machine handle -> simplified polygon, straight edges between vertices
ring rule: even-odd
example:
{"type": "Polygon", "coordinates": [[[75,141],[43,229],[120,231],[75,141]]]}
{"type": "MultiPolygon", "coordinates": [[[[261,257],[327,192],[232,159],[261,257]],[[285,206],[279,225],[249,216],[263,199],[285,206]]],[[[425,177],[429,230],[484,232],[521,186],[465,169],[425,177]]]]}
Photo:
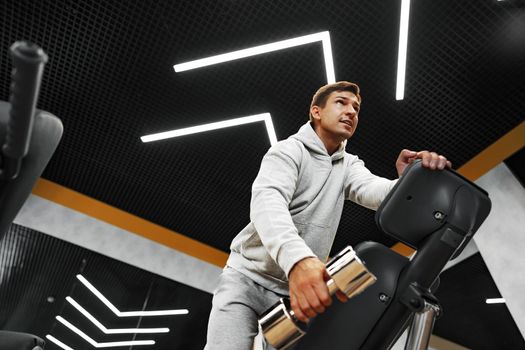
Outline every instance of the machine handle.
{"type": "Polygon", "coordinates": [[[36,104],[38,97],[44,65],[47,61],[48,57],[41,48],[34,44],[22,41],[17,41],[10,48],[13,64],[12,77],[12,81],[10,93],[10,117],[7,126],[6,140],[2,147],[3,162],[0,172],[0,178],[10,180],[16,178],[20,168],[22,159],[28,152],[33,123],[36,104]]]}

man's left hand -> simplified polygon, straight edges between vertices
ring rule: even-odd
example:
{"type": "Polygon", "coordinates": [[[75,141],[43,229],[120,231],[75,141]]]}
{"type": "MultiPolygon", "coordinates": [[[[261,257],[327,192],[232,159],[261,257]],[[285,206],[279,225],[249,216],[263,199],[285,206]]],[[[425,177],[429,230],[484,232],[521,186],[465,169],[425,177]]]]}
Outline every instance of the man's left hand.
{"type": "Polygon", "coordinates": [[[422,166],[434,170],[442,170],[446,167],[451,168],[452,166],[451,162],[446,159],[447,158],[434,152],[424,151],[417,152],[405,149],[401,151],[401,152],[396,162],[396,168],[398,173],[398,177],[402,175],[407,166],[417,159],[422,159],[422,166]]]}

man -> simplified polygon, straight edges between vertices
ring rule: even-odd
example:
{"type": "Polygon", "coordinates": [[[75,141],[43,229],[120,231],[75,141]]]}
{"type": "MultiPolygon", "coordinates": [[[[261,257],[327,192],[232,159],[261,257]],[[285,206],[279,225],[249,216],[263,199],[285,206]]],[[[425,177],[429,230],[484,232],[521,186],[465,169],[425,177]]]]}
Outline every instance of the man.
{"type": "MultiPolygon", "coordinates": [[[[283,296],[289,296],[293,310],[298,319],[304,322],[325,310],[332,302],[325,283],[327,276],[325,265],[337,230],[345,198],[371,209],[377,209],[396,182],[373,175],[358,157],[345,152],[346,140],[352,137],[357,128],[361,99],[358,85],[344,81],[321,87],[313,97],[310,110],[310,121],[301,127],[298,133],[274,145],[263,158],[260,170],[253,184],[250,215],[251,221],[233,240],[230,255],[214,295],[213,306],[210,316],[206,349],[231,350],[248,350],[252,348],[253,338],[258,332],[257,317],[283,296]]],[[[417,152],[402,150],[396,162],[399,177],[409,164],[418,158],[422,159],[423,166],[433,169],[443,169],[451,164],[444,157],[428,151],[417,152]]],[[[343,293],[336,295],[342,301],[347,300],[343,293]]]]}

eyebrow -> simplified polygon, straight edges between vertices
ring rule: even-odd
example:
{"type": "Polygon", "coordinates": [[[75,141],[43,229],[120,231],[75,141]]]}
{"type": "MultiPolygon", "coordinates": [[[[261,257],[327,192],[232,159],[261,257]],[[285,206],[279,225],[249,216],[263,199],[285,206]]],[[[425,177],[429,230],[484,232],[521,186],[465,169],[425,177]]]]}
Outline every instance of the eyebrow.
{"type": "MultiPolygon", "coordinates": [[[[339,98],[346,100],[350,100],[351,99],[345,96],[340,95],[336,95],[335,97],[336,99],[339,98]]],[[[360,108],[360,104],[359,101],[356,101],[358,107],[359,106],[360,108]]]]}

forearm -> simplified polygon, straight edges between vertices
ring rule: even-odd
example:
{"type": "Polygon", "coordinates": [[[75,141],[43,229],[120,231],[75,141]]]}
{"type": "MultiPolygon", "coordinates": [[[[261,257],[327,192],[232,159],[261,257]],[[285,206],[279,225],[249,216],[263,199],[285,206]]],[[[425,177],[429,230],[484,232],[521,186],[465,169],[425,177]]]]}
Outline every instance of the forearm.
{"type": "Polygon", "coordinates": [[[379,207],[384,199],[397,182],[397,180],[389,180],[385,178],[375,177],[361,183],[355,184],[349,193],[347,199],[351,200],[361,205],[370,209],[375,210],[379,207]]]}
{"type": "Polygon", "coordinates": [[[390,180],[373,174],[364,166],[364,162],[357,158],[348,166],[348,172],[345,185],[345,198],[373,210],[376,210],[390,191],[398,180],[390,180]]]}

